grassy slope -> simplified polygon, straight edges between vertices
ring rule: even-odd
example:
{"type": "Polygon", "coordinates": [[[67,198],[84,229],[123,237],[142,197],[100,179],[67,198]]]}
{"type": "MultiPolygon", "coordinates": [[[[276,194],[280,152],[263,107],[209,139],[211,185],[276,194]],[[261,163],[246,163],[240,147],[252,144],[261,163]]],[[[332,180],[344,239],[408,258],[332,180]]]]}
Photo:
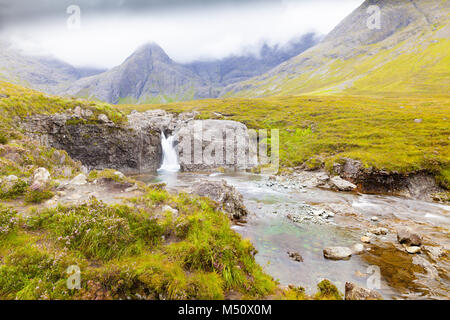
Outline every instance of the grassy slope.
{"type": "Polygon", "coordinates": [[[124,299],[130,298],[163,299],[223,299],[229,291],[234,291],[244,298],[261,298],[278,291],[280,298],[285,297],[277,288],[277,284],[257,265],[253,257],[254,247],[230,229],[230,223],[226,215],[215,210],[207,200],[197,199],[185,195],[173,196],[162,190],[147,190],[146,196],[132,200],[128,205],[108,206],[96,201],[79,206],[63,207],[37,212],[27,217],[19,216],[12,210],[0,207],[0,258],[2,262],[0,269],[0,299],[124,299]],[[82,271],[82,290],[68,290],[66,286],[67,275],[65,270],[71,265],[77,265],[82,271]],[[179,217],[175,217],[169,212],[164,212],[160,209],[166,203],[179,210],[179,217]]]}
{"type": "Polygon", "coordinates": [[[450,99],[444,95],[431,98],[386,98],[354,96],[302,96],[300,97],[276,97],[260,99],[227,99],[207,100],[159,105],[131,106],[120,106],[121,110],[128,112],[134,109],[143,110],[159,108],[177,112],[191,110],[198,110],[204,118],[216,118],[214,111],[226,115],[227,119],[241,121],[251,128],[273,128],[280,129],[281,163],[285,166],[298,166],[306,162],[313,163],[318,160],[329,166],[340,158],[347,157],[360,160],[368,167],[406,173],[421,170],[428,170],[434,173],[448,189],[450,180],[450,126],[449,121],[450,99]],[[414,119],[422,119],[423,123],[416,123],[414,119]]]}
{"type": "Polygon", "coordinates": [[[366,26],[367,13],[364,5],[339,24],[325,40],[313,48],[279,66],[266,74],[228,88],[227,97],[252,97],[281,96],[307,94],[346,94],[394,96],[419,95],[433,95],[448,94],[450,86],[450,42],[449,38],[450,24],[448,1],[425,0],[415,4],[404,1],[380,1],[382,9],[382,22],[380,31],[369,30],[366,26]]]}
{"type": "MultiPolygon", "coordinates": [[[[417,44],[416,48],[410,49],[408,43],[404,42],[388,50],[375,50],[376,54],[370,56],[365,54],[356,56],[349,59],[328,59],[321,61],[319,67],[311,70],[306,70],[293,76],[275,74],[266,79],[253,79],[243,83],[243,87],[249,86],[249,89],[233,92],[229,92],[226,96],[242,97],[283,96],[289,95],[312,94],[318,95],[331,94],[370,95],[378,94],[383,96],[412,95],[421,96],[430,94],[435,95],[446,94],[450,87],[450,57],[447,53],[450,49],[450,40],[442,39],[435,43],[417,44]]],[[[295,63],[291,68],[295,70],[295,63]]]]}

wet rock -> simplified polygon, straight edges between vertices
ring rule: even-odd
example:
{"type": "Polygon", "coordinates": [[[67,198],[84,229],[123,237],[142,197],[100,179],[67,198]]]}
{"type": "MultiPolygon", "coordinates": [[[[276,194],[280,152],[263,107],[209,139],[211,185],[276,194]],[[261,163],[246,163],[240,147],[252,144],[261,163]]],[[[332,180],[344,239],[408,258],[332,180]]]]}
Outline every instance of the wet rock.
{"type": "Polygon", "coordinates": [[[350,182],[345,180],[338,176],[331,178],[330,181],[332,188],[341,191],[352,191],[356,189],[358,187],[357,186],[350,182]]]}
{"type": "Polygon", "coordinates": [[[422,236],[415,232],[411,229],[407,227],[401,227],[397,228],[397,238],[399,243],[404,244],[408,246],[420,246],[422,243],[422,236]]]}
{"type": "Polygon", "coordinates": [[[367,243],[367,244],[371,242],[371,238],[367,236],[364,236],[360,238],[361,242],[366,243],[367,243]]]}
{"type": "Polygon", "coordinates": [[[389,231],[389,230],[385,228],[380,227],[378,228],[374,228],[369,230],[369,232],[375,235],[387,235],[389,231]]]}
{"type": "Polygon", "coordinates": [[[377,292],[376,291],[361,287],[349,282],[347,282],[345,286],[345,300],[383,300],[382,295],[377,292]]]}
{"type": "Polygon", "coordinates": [[[232,186],[228,185],[225,180],[218,181],[214,181],[202,180],[193,188],[193,192],[198,195],[204,197],[208,197],[217,202],[224,211],[228,214],[230,218],[235,219],[240,219],[247,215],[248,212],[243,202],[243,196],[232,186]]]}
{"type": "Polygon", "coordinates": [[[358,255],[364,252],[365,250],[364,245],[360,244],[354,244],[351,249],[352,250],[352,254],[357,255],[358,255]]]}
{"type": "Polygon", "coordinates": [[[83,174],[79,174],[68,183],[71,185],[83,185],[87,184],[87,177],[83,174]]]}
{"type": "Polygon", "coordinates": [[[323,250],[324,257],[327,259],[334,260],[347,260],[351,257],[353,252],[350,248],[344,247],[328,247],[323,250]]]}
{"type": "Polygon", "coordinates": [[[421,248],[417,246],[409,246],[411,247],[406,247],[406,251],[411,254],[416,254],[421,252],[421,248]]]}
{"type": "Polygon", "coordinates": [[[316,224],[322,224],[327,223],[336,215],[332,212],[319,208],[314,207],[304,203],[299,203],[295,209],[294,207],[295,212],[289,213],[287,216],[288,219],[295,223],[301,223],[307,221],[316,224]]]}
{"type": "Polygon", "coordinates": [[[50,180],[50,174],[47,169],[43,168],[39,168],[34,171],[31,187],[29,187],[33,190],[41,190],[45,188],[47,184],[50,180]]]}
{"type": "Polygon", "coordinates": [[[289,257],[293,260],[297,262],[303,262],[303,259],[301,255],[299,254],[301,253],[296,252],[292,252],[288,251],[287,254],[288,252],[289,257]]]}

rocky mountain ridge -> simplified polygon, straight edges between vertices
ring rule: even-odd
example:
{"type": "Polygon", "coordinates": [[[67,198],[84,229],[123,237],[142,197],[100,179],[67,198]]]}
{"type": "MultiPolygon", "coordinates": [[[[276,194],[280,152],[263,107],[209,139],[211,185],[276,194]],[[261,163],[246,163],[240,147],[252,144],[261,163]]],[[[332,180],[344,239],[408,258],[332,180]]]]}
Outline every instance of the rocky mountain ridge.
{"type": "Polygon", "coordinates": [[[448,1],[367,0],[357,9],[345,19],[317,45],[262,75],[243,82],[231,85],[222,92],[222,96],[258,97],[280,95],[317,94],[380,94],[384,95],[395,94],[447,94],[449,85],[449,59],[447,54],[450,43],[450,28],[449,19],[450,5],[448,1]],[[373,13],[368,9],[372,6],[377,6],[380,10],[380,29],[367,27],[373,13]]]}

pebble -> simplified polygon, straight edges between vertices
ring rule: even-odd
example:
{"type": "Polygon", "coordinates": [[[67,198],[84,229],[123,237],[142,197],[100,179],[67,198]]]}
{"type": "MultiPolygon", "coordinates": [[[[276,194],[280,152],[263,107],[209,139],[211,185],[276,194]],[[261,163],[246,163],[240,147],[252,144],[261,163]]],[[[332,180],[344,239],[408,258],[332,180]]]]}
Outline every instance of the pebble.
{"type": "Polygon", "coordinates": [[[415,254],[420,253],[421,249],[420,247],[416,246],[412,246],[410,247],[406,247],[406,251],[411,254],[415,254]]]}
{"type": "Polygon", "coordinates": [[[361,242],[366,243],[370,243],[371,241],[370,237],[364,236],[362,237],[361,238],[361,242]]]}

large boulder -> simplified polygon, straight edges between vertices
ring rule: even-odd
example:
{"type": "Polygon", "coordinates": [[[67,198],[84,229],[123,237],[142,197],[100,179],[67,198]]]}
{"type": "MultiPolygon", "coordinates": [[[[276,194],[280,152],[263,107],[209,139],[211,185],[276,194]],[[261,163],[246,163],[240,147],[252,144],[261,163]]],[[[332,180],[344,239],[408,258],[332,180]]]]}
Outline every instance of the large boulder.
{"type": "Polygon", "coordinates": [[[257,151],[251,143],[249,132],[246,126],[239,122],[223,120],[193,120],[180,128],[176,133],[177,149],[179,156],[180,165],[183,171],[211,171],[220,168],[243,170],[249,169],[258,165],[257,151]]]}
{"type": "Polygon", "coordinates": [[[323,250],[324,257],[327,259],[334,260],[346,260],[350,259],[353,253],[353,252],[350,248],[344,247],[328,247],[323,250]]]}
{"type": "Polygon", "coordinates": [[[383,300],[383,297],[378,292],[361,287],[349,282],[347,282],[345,286],[345,300],[383,300]]]}
{"type": "Polygon", "coordinates": [[[225,180],[219,181],[214,181],[202,180],[193,188],[193,192],[198,195],[204,197],[208,197],[219,204],[222,210],[229,215],[230,218],[239,220],[240,219],[248,214],[248,212],[243,202],[243,197],[234,187],[227,184],[225,180]]]}
{"type": "Polygon", "coordinates": [[[400,244],[404,244],[408,246],[420,246],[422,243],[422,236],[408,227],[400,227],[398,228],[397,229],[397,237],[398,241],[400,244]]]}
{"type": "Polygon", "coordinates": [[[50,174],[48,170],[44,168],[39,168],[34,171],[32,183],[30,188],[33,190],[41,190],[45,188],[48,183],[50,179],[50,174]]]}

